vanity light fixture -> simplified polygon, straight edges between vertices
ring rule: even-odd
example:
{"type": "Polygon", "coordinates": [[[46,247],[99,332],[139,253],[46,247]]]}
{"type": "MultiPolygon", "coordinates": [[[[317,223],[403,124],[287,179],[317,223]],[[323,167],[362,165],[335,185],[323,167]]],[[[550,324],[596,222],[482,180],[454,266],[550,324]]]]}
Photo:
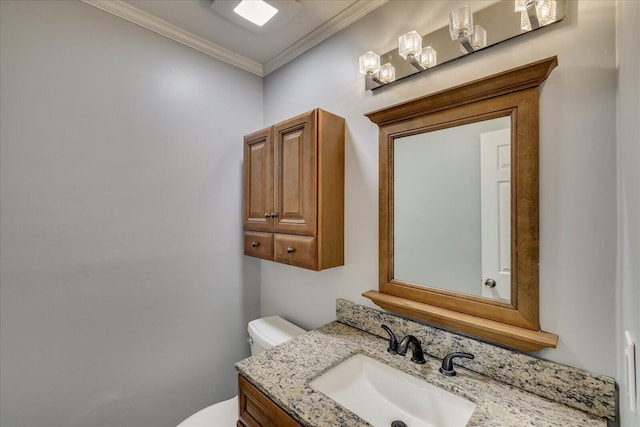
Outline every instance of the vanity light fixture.
{"type": "Polygon", "coordinates": [[[272,18],[273,18],[279,10],[262,0],[243,0],[232,10],[237,14],[249,21],[261,27],[272,18]]]}
{"type": "Polygon", "coordinates": [[[521,18],[521,30],[528,31],[547,25],[556,21],[557,11],[557,4],[556,0],[515,0],[515,11],[520,12],[521,18]]]}
{"type": "MultiPolygon", "coordinates": [[[[543,26],[562,21],[566,17],[568,0],[501,0],[476,11],[472,10],[472,2],[468,0],[460,7],[449,12],[448,24],[423,35],[415,29],[398,37],[398,45],[379,55],[370,51],[360,57],[360,72],[365,75],[365,90],[375,90],[386,85],[470,54],[515,37],[522,36],[543,26]]],[[[266,0],[273,3],[278,0],[266,0]]]]}
{"type": "Polygon", "coordinates": [[[422,38],[420,34],[414,30],[399,37],[398,47],[399,45],[399,55],[413,65],[416,69],[421,70],[425,69],[416,58],[422,54],[422,38]]]}

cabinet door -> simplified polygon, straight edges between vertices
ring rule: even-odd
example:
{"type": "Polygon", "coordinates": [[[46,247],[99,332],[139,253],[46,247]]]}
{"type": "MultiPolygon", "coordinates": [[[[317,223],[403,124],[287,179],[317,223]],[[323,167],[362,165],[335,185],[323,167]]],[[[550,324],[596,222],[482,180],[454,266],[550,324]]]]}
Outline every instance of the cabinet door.
{"type": "Polygon", "coordinates": [[[264,394],[243,377],[239,374],[238,382],[239,418],[237,422],[237,427],[300,427],[301,425],[297,422],[287,413],[264,394]]]}
{"type": "Polygon", "coordinates": [[[244,229],[248,230],[269,232],[273,231],[273,220],[270,213],[275,213],[273,203],[273,135],[271,128],[267,128],[244,137],[244,194],[243,201],[244,229]]]}
{"type": "Polygon", "coordinates": [[[282,233],[315,236],[317,231],[317,149],[316,110],[278,124],[274,128],[275,147],[274,152],[275,181],[274,196],[275,210],[277,214],[274,226],[275,232],[282,233]]]}

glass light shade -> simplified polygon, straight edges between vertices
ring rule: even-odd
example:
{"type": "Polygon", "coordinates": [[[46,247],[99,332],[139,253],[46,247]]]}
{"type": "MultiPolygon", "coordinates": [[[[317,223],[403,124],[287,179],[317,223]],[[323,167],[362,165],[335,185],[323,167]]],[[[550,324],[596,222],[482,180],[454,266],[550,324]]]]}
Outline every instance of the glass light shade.
{"type": "Polygon", "coordinates": [[[525,11],[526,13],[527,5],[531,4],[537,1],[538,0],[515,0],[515,12],[520,12],[525,11]]]}
{"type": "Polygon", "coordinates": [[[536,10],[539,22],[541,26],[549,24],[556,21],[556,15],[557,5],[555,0],[539,0],[536,6],[536,10]]]}
{"type": "Polygon", "coordinates": [[[414,30],[407,33],[399,37],[399,54],[406,60],[409,55],[413,56],[417,56],[421,53],[422,47],[422,38],[419,33],[414,30]]]}
{"type": "Polygon", "coordinates": [[[428,68],[435,66],[437,63],[437,54],[436,50],[431,47],[433,46],[428,46],[423,48],[419,57],[419,62],[423,67],[428,68]]]}
{"type": "Polygon", "coordinates": [[[487,46],[487,32],[483,27],[479,25],[475,25],[474,28],[473,33],[471,37],[471,44],[475,51],[483,48],[487,46]]]}
{"type": "Polygon", "coordinates": [[[365,74],[373,74],[377,73],[380,69],[380,56],[370,50],[359,58],[359,63],[360,73],[365,74]]]}
{"type": "Polygon", "coordinates": [[[526,11],[520,11],[520,24],[521,30],[528,31],[532,30],[528,14],[526,11]]]}
{"type": "Polygon", "coordinates": [[[395,80],[395,68],[389,63],[384,63],[380,68],[379,75],[379,79],[385,83],[389,83],[395,80]]]}
{"type": "MultiPolygon", "coordinates": [[[[540,26],[547,25],[556,21],[557,5],[556,0],[538,0],[536,4],[536,14],[540,26]]],[[[525,9],[521,11],[520,24],[521,30],[528,31],[532,30],[528,14],[525,7],[525,9]]]]}
{"type": "Polygon", "coordinates": [[[449,14],[449,29],[452,40],[456,40],[460,38],[468,36],[473,33],[473,17],[470,5],[466,5],[462,7],[452,11],[449,14]]]}

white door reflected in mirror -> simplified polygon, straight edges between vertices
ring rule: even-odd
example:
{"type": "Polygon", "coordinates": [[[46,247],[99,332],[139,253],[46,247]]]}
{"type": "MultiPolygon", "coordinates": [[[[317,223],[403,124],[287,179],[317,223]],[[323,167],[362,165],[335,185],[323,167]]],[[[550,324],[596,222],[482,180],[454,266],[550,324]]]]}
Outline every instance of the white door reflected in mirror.
{"type": "Polygon", "coordinates": [[[511,220],[511,140],[510,129],[503,129],[495,131],[480,133],[481,195],[482,280],[481,296],[511,301],[511,256],[510,252],[511,220]]]}

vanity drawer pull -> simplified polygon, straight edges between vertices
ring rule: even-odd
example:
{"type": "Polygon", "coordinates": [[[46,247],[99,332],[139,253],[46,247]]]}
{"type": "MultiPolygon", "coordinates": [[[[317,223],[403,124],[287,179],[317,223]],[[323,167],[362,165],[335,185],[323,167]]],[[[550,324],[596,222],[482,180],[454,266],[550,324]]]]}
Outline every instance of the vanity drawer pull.
{"type": "Polygon", "coordinates": [[[259,243],[255,241],[254,240],[251,244],[252,248],[253,246],[254,248],[259,246],[259,243]]]}
{"type": "Polygon", "coordinates": [[[287,253],[291,254],[292,253],[294,252],[294,248],[290,247],[287,247],[287,253]]]}

